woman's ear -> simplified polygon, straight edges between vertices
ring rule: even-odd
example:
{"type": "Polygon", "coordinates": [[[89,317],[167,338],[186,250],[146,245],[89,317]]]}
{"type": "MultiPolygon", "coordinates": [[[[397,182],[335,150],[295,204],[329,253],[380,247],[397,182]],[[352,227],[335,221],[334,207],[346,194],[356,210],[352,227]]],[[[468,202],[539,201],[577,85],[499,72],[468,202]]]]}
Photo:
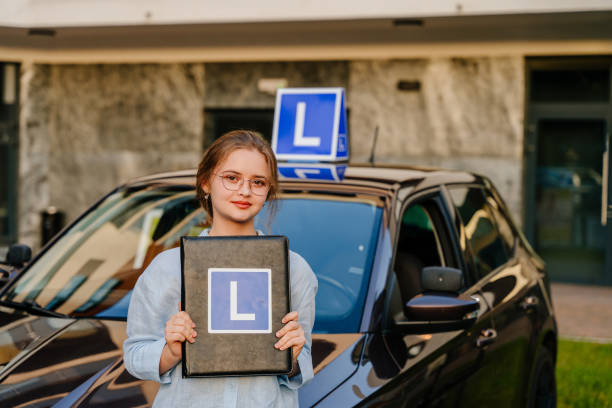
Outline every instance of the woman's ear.
{"type": "Polygon", "coordinates": [[[201,184],[201,188],[204,193],[206,201],[210,196],[210,189],[208,183],[204,182],[201,184]]]}

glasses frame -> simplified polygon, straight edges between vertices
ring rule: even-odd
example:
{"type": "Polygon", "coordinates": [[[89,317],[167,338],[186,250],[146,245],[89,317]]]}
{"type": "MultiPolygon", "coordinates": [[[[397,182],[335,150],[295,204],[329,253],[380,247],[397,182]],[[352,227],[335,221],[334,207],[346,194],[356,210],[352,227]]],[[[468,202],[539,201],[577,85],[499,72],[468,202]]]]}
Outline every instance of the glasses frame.
{"type": "Polygon", "coordinates": [[[214,173],[212,174],[220,178],[221,178],[221,184],[229,191],[237,191],[241,189],[245,181],[249,181],[248,182],[249,191],[253,194],[259,196],[266,196],[270,190],[271,185],[266,177],[258,177],[255,179],[247,179],[240,173],[229,171],[226,174],[220,173],[214,173]],[[266,183],[267,187],[264,194],[260,194],[254,191],[252,184],[252,182],[257,180],[261,180],[263,179],[266,183]],[[231,185],[231,187],[228,187],[225,182],[224,175],[234,175],[239,176],[240,180],[235,186],[238,188],[233,189],[234,185],[231,185]]]}

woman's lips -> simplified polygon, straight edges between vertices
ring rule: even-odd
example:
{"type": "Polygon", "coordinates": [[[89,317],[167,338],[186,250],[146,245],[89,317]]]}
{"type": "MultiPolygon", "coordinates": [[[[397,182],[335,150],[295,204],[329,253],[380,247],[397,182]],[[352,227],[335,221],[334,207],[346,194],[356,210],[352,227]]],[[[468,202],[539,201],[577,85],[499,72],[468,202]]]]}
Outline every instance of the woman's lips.
{"type": "Polygon", "coordinates": [[[248,209],[251,205],[251,203],[243,201],[232,201],[232,203],[236,206],[241,209],[248,209]]]}

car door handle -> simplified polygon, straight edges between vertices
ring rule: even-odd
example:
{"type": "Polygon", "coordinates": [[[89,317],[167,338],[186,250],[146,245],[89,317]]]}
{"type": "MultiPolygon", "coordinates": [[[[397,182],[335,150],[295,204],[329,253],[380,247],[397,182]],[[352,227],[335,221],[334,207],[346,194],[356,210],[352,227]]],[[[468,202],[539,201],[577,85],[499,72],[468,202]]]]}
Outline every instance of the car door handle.
{"type": "Polygon", "coordinates": [[[489,328],[482,331],[476,342],[476,347],[481,348],[482,348],[493,343],[496,340],[497,336],[497,331],[491,328],[489,328]]]}
{"type": "Polygon", "coordinates": [[[540,301],[539,303],[539,298],[535,296],[529,296],[525,298],[524,298],[522,302],[518,305],[522,310],[527,311],[538,308],[540,301]]]}

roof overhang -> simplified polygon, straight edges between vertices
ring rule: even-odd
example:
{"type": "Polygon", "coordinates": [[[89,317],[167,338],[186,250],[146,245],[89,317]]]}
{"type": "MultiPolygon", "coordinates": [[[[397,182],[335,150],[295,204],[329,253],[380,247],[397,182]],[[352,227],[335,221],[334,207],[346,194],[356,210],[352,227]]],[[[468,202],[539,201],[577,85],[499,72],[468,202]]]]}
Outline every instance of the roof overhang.
{"type": "Polygon", "coordinates": [[[571,7],[561,1],[561,5],[544,7],[540,2],[490,2],[474,1],[461,3],[442,1],[421,3],[392,1],[383,3],[357,2],[353,9],[343,0],[336,2],[307,2],[310,8],[299,9],[279,6],[280,2],[268,1],[259,2],[256,9],[244,2],[225,2],[211,8],[211,2],[187,2],[191,7],[176,7],[172,12],[164,7],[171,3],[166,1],[148,2],[89,1],[77,2],[64,0],[19,2],[0,0],[0,7],[9,11],[0,18],[0,60],[28,61],[56,63],[157,62],[214,62],[247,61],[381,59],[443,56],[612,54],[612,4],[607,1],[585,1],[571,7]],[[102,4],[108,8],[96,15],[102,4]]]}

